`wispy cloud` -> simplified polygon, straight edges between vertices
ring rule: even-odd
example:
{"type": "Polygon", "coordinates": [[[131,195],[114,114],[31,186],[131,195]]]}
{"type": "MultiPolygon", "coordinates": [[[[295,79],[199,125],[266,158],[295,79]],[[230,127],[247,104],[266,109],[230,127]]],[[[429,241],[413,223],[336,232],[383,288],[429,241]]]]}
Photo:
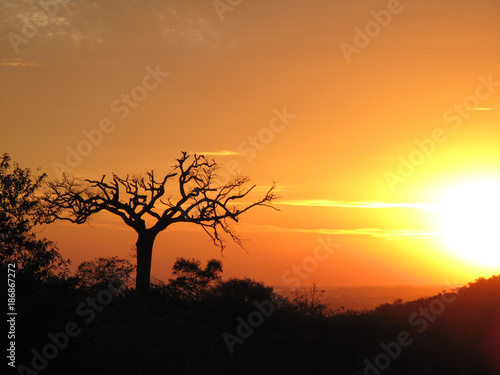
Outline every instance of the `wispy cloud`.
{"type": "Polygon", "coordinates": [[[236,151],[226,150],[218,150],[214,151],[189,151],[189,153],[194,154],[208,156],[224,156],[241,155],[241,153],[236,151]]]}
{"type": "MultiPolygon", "coordinates": [[[[161,48],[214,49],[232,48],[234,43],[227,37],[222,38],[219,32],[220,22],[212,6],[202,7],[194,7],[182,0],[173,0],[166,2],[162,0],[153,0],[146,2],[127,0],[116,2],[104,2],[96,0],[53,2],[48,1],[48,10],[40,6],[41,1],[2,1],[2,22],[0,22],[0,34],[4,36],[0,45],[5,49],[1,52],[17,53],[7,36],[12,33],[22,37],[25,20],[32,22],[41,14],[48,17],[30,32],[29,45],[24,42],[15,47],[24,52],[32,50],[34,54],[40,48],[49,56],[58,55],[68,56],[81,60],[82,56],[99,52],[102,48],[113,44],[113,51],[125,53],[135,48],[149,44],[155,48],[161,43],[161,48]],[[140,25],[130,29],[129,24],[140,25]],[[36,43],[31,43],[32,38],[36,39],[36,43]]],[[[101,57],[109,57],[105,53],[101,57]]]]}
{"type": "Polygon", "coordinates": [[[477,107],[473,109],[476,111],[491,111],[498,110],[498,108],[488,107],[477,107]]]}
{"type": "MultiPolygon", "coordinates": [[[[244,224],[242,223],[235,228],[237,233],[306,233],[328,235],[346,235],[367,236],[384,240],[390,240],[427,239],[439,237],[442,234],[438,231],[433,231],[425,229],[391,229],[369,228],[343,229],[321,228],[285,228],[271,225],[251,224],[244,224]]],[[[104,213],[100,218],[88,222],[87,225],[94,227],[108,228],[112,230],[127,231],[131,230],[111,214],[104,213]]],[[[174,226],[169,230],[173,232],[200,232],[200,227],[187,223],[183,223],[182,225],[174,226]]],[[[72,226],[73,224],[61,221],[56,225],[61,226],[72,226]]]]}
{"type": "Polygon", "coordinates": [[[3,59],[1,60],[0,61],[0,65],[2,66],[23,67],[32,67],[45,66],[45,64],[42,64],[34,62],[28,61],[24,61],[20,59],[3,59]]]}
{"type": "Polygon", "coordinates": [[[400,203],[378,202],[354,201],[321,200],[290,200],[286,201],[278,201],[274,204],[281,205],[301,206],[314,207],[333,207],[356,208],[411,208],[423,210],[433,210],[435,206],[434,204],[424,203],[400,203]]]}
{"type": "Polygon", "coordinates": [[[269,225],[255,225],[245,224],[247,225],[242,225],[239,231],[252,233],[313,233],[329,235],[357,235],[368,236],[378,238],[385,240],[421,239],[435,238],[440,236],[440,232],[426,229],[391,229],[369,228],[343,229],[319,228],[306,229],[302,228],[285,228],[269,225]]]}

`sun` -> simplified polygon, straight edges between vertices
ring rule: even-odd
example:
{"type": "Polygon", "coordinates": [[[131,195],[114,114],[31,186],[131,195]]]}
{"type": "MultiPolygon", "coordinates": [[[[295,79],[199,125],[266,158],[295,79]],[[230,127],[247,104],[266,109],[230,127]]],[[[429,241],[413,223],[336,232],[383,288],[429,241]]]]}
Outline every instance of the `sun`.
{"type": "Polygon", "coordinates": [[[452,252],[467,261],[479,266],[494,267],[500,267],[500,179],[492,180],[478,180],[460,185],[446,192],[441,200],[437,205],[437,212],[441,230],[442,238],[452,252]]]}

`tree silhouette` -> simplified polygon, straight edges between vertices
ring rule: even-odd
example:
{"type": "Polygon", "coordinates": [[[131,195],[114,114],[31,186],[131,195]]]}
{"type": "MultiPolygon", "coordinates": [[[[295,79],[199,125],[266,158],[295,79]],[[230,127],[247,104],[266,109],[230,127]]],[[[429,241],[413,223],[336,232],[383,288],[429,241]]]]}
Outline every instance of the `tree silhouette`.
{"type": "Polygon", "coordinates": [[[248,177],[238,176],[223,185],[218,185],[217,171],[219,167],[213,160],[208,160],[202,155],[194,155],[192,159],[186,152],[182,152],[182,157],[177,160],[172,172],[159,179],[155,176],[154,171],[148,172],[146,177],[137,176],[121,178],[113,173],[111,181],[106,182],[104,175],[101,180],[80,179],[64,175],[61,181],[53,181],[48,184],[49,190],[45,196],[48,223],[55,220],[67,220],[79,224],[86,222],[89,217],[102,211],[106,211],[118,216],[137,233],[136,249],[137,253],[137,265],[136,292],[141,295],[148,292],[150,285],[150,274],[153,245],[157,235],[171,225],[180,222],[190,222],[201,226],[217,246],[224,249],[224,243],[221,237],[222,232],[226,233],[230,238],[241,246],[242,242],[229,225],[230,220],[237,222],[241,214],[257,206],[266,206],[276,209],[270,204],[276,197],[273,185],[260,200],[240,208],[236,204],[237,200],[246,197],[256,186],[246,187],[248,177]],[[176,200],[172,195],[165,197],[167,182],[177,177],[178,195],[176,200]]]}
{"type": "Polygon", "coordinates": [[[0,261],[1,267],[7,267],[7,263],[16,263],[18,274],[41,280],[46,280],[53,276],[62,276],[67,274],[69,261],[62,258],[56,246],[50,240],[37,238],[32,228],[45,219],[41,215],[41,198],[36,194],[46,176],[45,174],[34,176],[29,168],[23,169],[15,162],[12,166],[9,154],[3,154],[0,158],[0,261]]]}
{"type": "Polygon", "coordinates": [[[220,280],[220,273],[222,273],[222,263],[218,260],[212,259],[207,262],[207,265],[203,270],[200,266],[200,261],[193,259],[187,259],[180,257],[182,258],[177,258],[173,268],[173,274],[177,277],[173,279],[169,279],[169,286],[174,289],[175,293],[180,295],[181,297],[190,299],[198,302],[208,288],[216,282],[220,280]]]}
{"type": "Polygon", "coordinates": [[[298,290],[294,290],[287,306],[296,312],[301,315],[312,317],[319,317],[324,315],[328,310],[328,305],[321,302],[325,290],[319,289],[317,283],[313,282],[312,286],[307,289],[305,287],[302,293],[298,290]]]}

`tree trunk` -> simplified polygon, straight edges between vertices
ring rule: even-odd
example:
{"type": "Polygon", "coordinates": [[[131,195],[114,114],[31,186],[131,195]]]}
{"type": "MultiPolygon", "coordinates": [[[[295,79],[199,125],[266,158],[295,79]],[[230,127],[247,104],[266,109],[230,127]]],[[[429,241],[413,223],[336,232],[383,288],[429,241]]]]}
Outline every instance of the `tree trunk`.
{"type": "Polygon", "coordinates": [[[150,288],[150,281],[151,265],[153,245],[156,236],[146,231],[139,233],[137,243],[136,241],[137,253],[137,262],[136,285],[136,291],[139,296],[143,296],[147,294],[150,288]]]}

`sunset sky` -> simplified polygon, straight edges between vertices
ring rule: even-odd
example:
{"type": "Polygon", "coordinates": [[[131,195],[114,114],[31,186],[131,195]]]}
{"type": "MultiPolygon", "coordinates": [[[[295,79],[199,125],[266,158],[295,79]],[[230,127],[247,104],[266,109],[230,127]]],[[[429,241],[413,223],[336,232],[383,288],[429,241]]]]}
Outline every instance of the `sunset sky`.
{"type": "MultiPolygon", "coordinates": [[[[309,268],[299,283],[307,287],[314,279],[321,285],[431,285],[466,282],[500,273],[500,257],[478,263],[473,257],[485,241],[459,237],[470,230],[470,224],[454,230],[454,240],[466,245],[460,251],[444,238],[438,203],[458,187],[485,180],[500,181],[500,0],[307,1],[237,0],[114,1],[52,0],[43,11],[39,1],[2,1],[0,80],[0,151],[9,153],[22,167],[41,168],[52,180],[63,170],[83,178],[99,178],[104,174],[168,173],[182,151],[202,153],[222,164],[222,172],[236,167],[257,185],[261,194],[275,181],[281,198],[274,204],[280,211],[257,207],[233,227],[245,239],[246,252],[230,241],[223,254],[224,277],[249,277],[274,285],[292,285],[297,266],[309,268]],[[327,258],[310,263],[318,246],[327,242],[338,244],[327,258]]],[[[46,226],[40,234],[55,241],[64,256],[71,258],[73,266],[99,256],[129,257],[136,240],[134,231],[114,217],[102,214],[83,225],[57,223],[46,226]]],[[[191,224],[172,226],[158,236],[154,249],[152,275],[167,280],[176,257],[221,258],[221,254],[202,230],[191,224]]],[[[482,224],[483,213],[458,204],[448,217],[472,218],[489,234],[500,232],[495,225],[482,224]]],[[[485,207],[497,204],[474,188],[458,196],[485,207]]],[[[493,235],[491,253],[500,251],[493,235]]]]}

